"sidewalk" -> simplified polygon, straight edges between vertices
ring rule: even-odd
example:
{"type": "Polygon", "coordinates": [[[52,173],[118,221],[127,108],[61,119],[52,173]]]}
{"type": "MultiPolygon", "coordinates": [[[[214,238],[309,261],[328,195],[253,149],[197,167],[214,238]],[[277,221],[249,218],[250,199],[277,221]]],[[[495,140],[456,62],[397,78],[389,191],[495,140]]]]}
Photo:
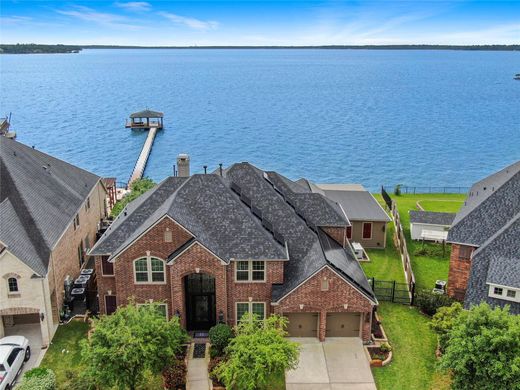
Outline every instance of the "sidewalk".
{"type": "Polygon", "coordinates": [[[205,358],[193,358],[194,343],[192,343],[190,347],[189,352],[187,380],[187,390],[210,390],[210,382],[208,374],[209,353],[208,344],[206,344],[206,351],[205,358]]]}

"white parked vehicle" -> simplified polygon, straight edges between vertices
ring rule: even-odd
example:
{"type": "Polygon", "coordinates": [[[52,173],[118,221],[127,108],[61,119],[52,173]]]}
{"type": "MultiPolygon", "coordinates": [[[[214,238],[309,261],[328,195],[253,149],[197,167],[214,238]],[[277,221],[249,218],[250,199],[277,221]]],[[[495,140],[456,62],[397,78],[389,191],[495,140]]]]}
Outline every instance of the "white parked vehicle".
{"type": "Polygon", "coordinates": [[[0,390],[11,390],[15,381],[21,370],[25,362],[29,360],[31,353],[28,339],[22,336],[10,336],[0,339],[0,390]]]}

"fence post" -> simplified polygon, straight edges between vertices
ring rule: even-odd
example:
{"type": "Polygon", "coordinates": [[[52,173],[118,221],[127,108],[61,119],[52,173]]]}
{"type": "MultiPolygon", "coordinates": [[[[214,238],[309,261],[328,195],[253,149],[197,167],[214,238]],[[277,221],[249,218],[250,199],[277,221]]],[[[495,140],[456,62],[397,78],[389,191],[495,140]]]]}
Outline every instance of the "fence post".
{"type": "Polygon", "coordinates": [[[375,295],[375,289],[374,291],[375,287],[375,277],[373,277],[372,280],[372,289],[375,295]]]}
{"type": "Polygon", "coordinates": [[[395,294],[396,282],[397,281],[393,280],[392,296],[392,298],[391,302],[394,302],[395,294]]]}
{"type": "Polygon", "coordinates": [[[413,306],[414,305],[415,295],[415,283],[412,282],[411,285],[411,299],[410,306],[413,306]]]}

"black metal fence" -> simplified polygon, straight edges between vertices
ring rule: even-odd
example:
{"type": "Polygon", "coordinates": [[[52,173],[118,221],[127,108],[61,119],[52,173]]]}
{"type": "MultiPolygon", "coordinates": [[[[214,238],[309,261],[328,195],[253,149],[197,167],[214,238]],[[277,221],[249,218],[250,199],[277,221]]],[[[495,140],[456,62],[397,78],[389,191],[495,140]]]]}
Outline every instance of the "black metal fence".
{"type": "Polygon", "coordinates": [[[409,305],[413,305],[413,299],[415,291],[415,283],[410,284],[406,283],[398,282],[394,280],[377,280],[374,278],[370,278],[369,281],[378,300],[409,305]]]}
{"type": "Polygon", "coordinates": [[[392,200],[388,193],[386,191],[384,187],[385,186],[381,186],[381,194],[383,199],[389,210],[393,209],[392,208],[392,200]]]}
{"type": "MultiPolygon", "coordinates": [[[[433,193],[464,193],[464,194],[469,192],[470,187],[464,186],[400,186],[400,190],[402,194],[410,194],[433,193]]],[[[391,188],[393,192],[394,187],[396,186],[384,186],[387,188],[391,188]]]]}

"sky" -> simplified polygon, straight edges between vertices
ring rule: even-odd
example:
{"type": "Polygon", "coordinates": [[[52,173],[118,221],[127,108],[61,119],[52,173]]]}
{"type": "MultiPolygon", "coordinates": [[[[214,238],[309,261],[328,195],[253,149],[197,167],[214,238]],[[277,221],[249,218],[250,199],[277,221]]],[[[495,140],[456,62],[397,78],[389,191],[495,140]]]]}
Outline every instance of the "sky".
{"type": "Polygon", "coordinates": [[[255,45],[322,45],[433,44],[520,44],[520,0],[445,0],[438,0],[306,1],[82,1],[50,1],[0,0],[0,43],[103,44],[156,46],[255,45]]]}

